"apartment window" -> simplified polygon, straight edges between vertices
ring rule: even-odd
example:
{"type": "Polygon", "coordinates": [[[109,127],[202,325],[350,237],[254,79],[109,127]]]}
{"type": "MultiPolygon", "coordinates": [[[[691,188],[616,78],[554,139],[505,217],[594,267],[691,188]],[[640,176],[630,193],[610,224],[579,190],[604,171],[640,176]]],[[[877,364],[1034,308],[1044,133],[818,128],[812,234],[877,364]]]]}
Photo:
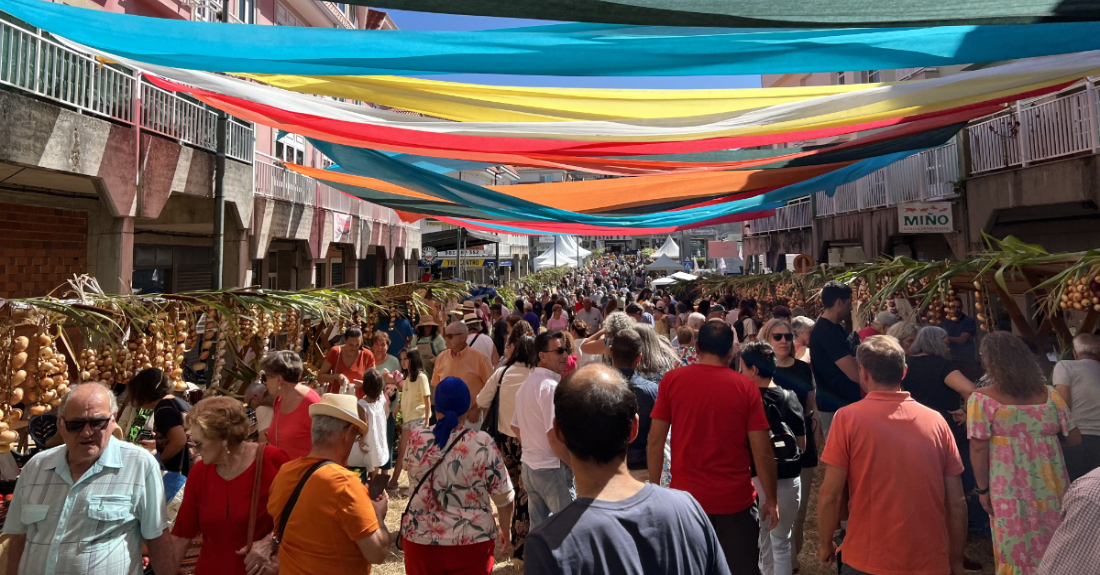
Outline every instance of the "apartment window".
{"type": "Polygon", "coordinates": [[[254,5],[254,0],[238,0],[237,5],[237,18],[247,24],[255,24],[254,5]]]}
{"type": "Polygon", "coordinates": [[[326,278],[326,269],[327,267],[325,263],[317,263],[315,267],[315,276],[316,280],[315,287],[320,288],[327,287],[326,278]]]}
{"type": "Polygon", "coordinates": [[[843,85],[847,83],[846,78],[846,72],[836,72],[836,81],[837,85],[843,85]]]}
{"type": "Polygon", "coordinates": [[[541,175],[539,176],[540,180],[540,183],[548,183],[552,182],[552,175],[541,175]]]}
{"type": "Polygon", "coordinates": [[[877,70],[871,70],[864,72],[865,83],[881,83],[881,71],[877,70]]]}
{"type": "Polygon", "coordinates": [[[305,158],[304,151],[283,143],[284,142],[276,142],[275,156],[285,162],[301,165],[305,165],[305,158]]]}

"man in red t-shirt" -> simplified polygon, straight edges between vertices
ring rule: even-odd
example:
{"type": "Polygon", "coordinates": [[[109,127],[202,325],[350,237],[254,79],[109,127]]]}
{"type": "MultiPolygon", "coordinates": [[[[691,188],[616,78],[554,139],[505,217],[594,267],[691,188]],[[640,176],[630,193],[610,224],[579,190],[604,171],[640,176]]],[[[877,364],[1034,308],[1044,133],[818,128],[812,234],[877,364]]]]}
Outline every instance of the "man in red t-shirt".
{"type": "Polygon", "coordinates": [[[689,492],[700,504],[710,519],[726,557],[731,573],[757,573],[759,527],[750,464],[754,462],[765,492],[765,502],[759,510],[763,525],[769,530],[776,526],[778,518],[776,502],[777,468],[761,397],[754,382],[728,367],[734,353],[734,334],[729,325],[721,321],[708,321],[700,327],[697,337],[698,363],[669,371],[662,380],[653,410],[647,457],[650,478],[660,477],[664,462],[664,444],[672,428],[671,487],[689,492]]]}
{"type": "Polygon", "coordinates": [[[904,351],[892,337],[872,336],[857,348],[860,386],[868,393],[863,400],[837,410],[821,460],[828,466],[818,495],[819,559],[826,564],[835,561],[834,531],[839,527],[843,495],[847,490],[849,514],[842,548],[843,575],[962,575],[963,553],[967,537],[967,509],[961,478],[963,467],[951,430],[941,414],[914,401],[900,386],[906,370],[904,351]]]}
{"type": "Polygon", "coordinates": [[[869,338],[875,335],[885,335],[890,327],[899,322],[901,320],[894,314],[887,311],[882,311],[877,314],[870,325],[858,331],[860,341],[865,341],[869,338]]]}

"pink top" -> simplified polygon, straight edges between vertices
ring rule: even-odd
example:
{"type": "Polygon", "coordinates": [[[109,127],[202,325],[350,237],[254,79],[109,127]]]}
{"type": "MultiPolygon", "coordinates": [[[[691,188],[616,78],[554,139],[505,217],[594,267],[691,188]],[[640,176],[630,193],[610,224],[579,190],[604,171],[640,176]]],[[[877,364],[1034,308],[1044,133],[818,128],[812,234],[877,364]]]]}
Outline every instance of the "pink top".
{"type": "Polygon", "coordinates": [[[309,413],[309,406],[320,401],[319,395],[312,388],[295,410],[290,413],[285,414],[280,411],[281,397],[275,398],[273,419],[267,431],[267,439],[269,443],[284,450],[291,460],[308,455],[312,448],[311,431],[311,417],[309,413]]]}
{"type": "Polygon", "coordinates": [[[547,330],[554,331],[554,330],[561,331],[568,329],[569,325],[568,317],[563,314],[560,318],[551,317],[546,323],[547,330]]]}

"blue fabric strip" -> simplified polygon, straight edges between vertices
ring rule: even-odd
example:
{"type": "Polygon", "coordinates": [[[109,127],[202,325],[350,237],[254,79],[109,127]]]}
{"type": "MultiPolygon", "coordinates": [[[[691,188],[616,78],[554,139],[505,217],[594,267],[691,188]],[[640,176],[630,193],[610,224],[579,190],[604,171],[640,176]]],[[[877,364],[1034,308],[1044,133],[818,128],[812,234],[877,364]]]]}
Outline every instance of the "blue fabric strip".
{"type": "Polygon", "coordinates": [[[600,25],[566,25],[481,31],[449,32],[352,30],[277,26],[235,25],[227,31],[223,24],[141,17],[80,8],[38,0],[0,0],[0,9],[35,26],[77,42],[133,60],[181,68],[221,72],[338,75],[471,73],[570,76],[643,76],[784,73],[903,68],[989,62],[1100,49],[1100,22],[1060,23],[1019,26],[959,26],[924,28],[785,30],[759,32],[714,28],[636,27],[600,25]]]}

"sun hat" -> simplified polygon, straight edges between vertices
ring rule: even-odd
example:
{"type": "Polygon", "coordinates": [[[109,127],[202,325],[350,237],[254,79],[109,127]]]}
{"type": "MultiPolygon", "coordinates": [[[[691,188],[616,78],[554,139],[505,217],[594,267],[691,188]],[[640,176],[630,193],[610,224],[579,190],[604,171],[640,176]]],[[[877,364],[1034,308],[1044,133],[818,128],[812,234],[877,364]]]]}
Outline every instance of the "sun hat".
{"type": "Polygon", "coordinates": [[[420,322],[416,326],[418,329],[419,327],[432,326],[439,327],[439,325],[435,322],[433,316],[425,314],[421,316],[420,322]]]}
{"type": "Polygon", "coordinates": [[[354,395],[327,393],[321,397],[320,402],[310,405],[308,411],[310,416],[324,415],[345,421],[357,426],[364,435],[368,432],[368,424],[358,417],[357,401],[354,395]]]}

